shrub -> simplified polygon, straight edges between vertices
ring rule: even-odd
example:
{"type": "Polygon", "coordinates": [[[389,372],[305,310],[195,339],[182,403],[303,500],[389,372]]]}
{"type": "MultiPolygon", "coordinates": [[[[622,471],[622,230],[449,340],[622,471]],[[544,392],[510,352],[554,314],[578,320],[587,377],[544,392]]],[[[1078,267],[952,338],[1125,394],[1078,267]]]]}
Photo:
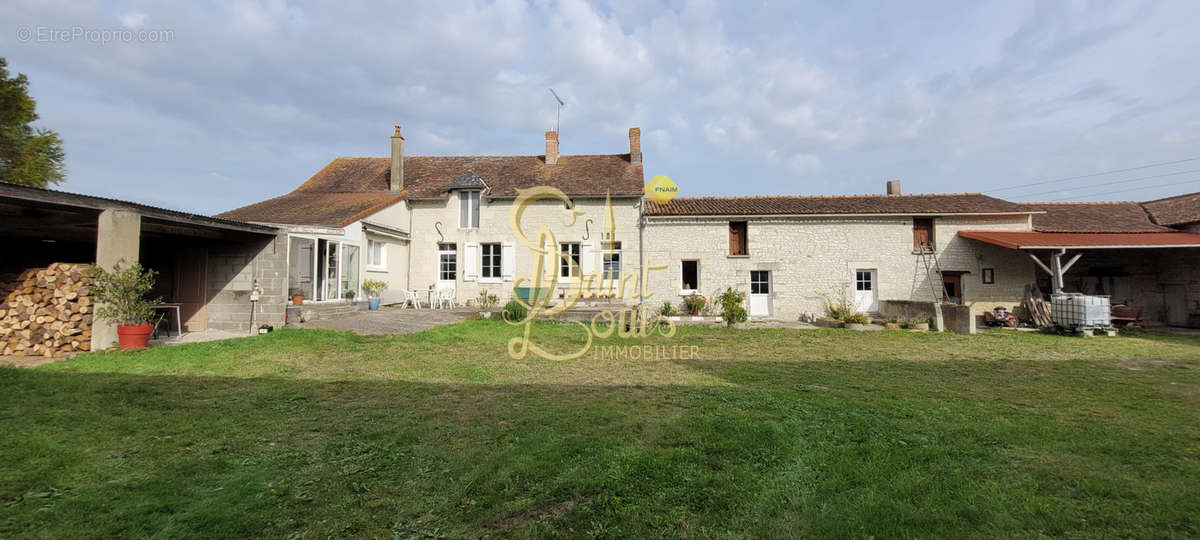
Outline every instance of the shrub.
{"type": "Polygon", "coordinates": [[[528,314],[528,308],[520,300],[512,299],[503,307],[502,315],[505,320],[511,322],[519,322],[524,320],[528,314]]]}
{"type": "Polygon", "coordinates": [[[96,317],[124,326],[148,323],[154,318],[154,306],[160,302],[159,298],[147,299],[145,295],[153,289],[156,271],[145,269],[137,263],[122,269],[123,260],[115,264],[111,272],[99,266],[93,268],[95,283],[92,290],[95,300],[99,305],[96,311],[96,317]]]}
{"type": "Polygon", "coordinates": [[[728,327],[734,324],[744,322],[748,319],[748,315],[743,306],[745,297],[745,293],[741,291],[736,291],[731,288],[727,288],[725,292],[721,293],[716,297],[721,310],[723,319],[728,327]]]}
{"type": "Polygon", "coordinates": [[[702,295],[693,293],[693,294],[684,297],[684,303],[689,314],[694,315],[699,314],[707,302],[707,299],[702,295]]]}
{"type": "Polygon", "coordinates": [[[833,294],[818,292],[816,294],[825,300],[827,313],[832,318],[846,322],[846,317],[858,312],[857,311],[846,287],[838,287],[833,294]]]}
{"type": "Polygon", "coordinates": [[[489,311],[497,304],[499,299],[496,295],[490,293],[486,290],[481,290],[476,300],[480,311],[489,311]]]}
{"type": "Polygon", "coordinates": [[[660,315],[665,316],[673,316],[675,309],[669,301],[665,301],[659,311],[660,315]]]}
{"type": "Polygon", "coordinates": [[[846,315],[842,320],[843,322],[851,324],[869,324],[871,319],[865,314],[856,312],[846,315]]]}
{"type": "Polygon", "coordinates": [[[383,291],[388,290],[388,284],[385,282],[377,280],[369,280],[362,283],[362,288],[367,297],[378,298],[383,291]]]}

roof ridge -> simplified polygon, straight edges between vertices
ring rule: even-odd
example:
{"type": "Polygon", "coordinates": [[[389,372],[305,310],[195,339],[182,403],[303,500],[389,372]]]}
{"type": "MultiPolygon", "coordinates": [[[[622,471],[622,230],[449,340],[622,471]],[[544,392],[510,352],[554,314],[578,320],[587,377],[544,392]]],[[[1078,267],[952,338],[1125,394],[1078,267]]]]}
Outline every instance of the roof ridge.
{"type": "Polygon", "coordinates": [[[1014,204],[1027,205],[1095,205],[1104,204],[1108,205],[1127,204],[1142,204],[1136,201],[1057,201],[1053,202],[1017,202],[1014,204]]]}
{"type": "Polygon", "coordinates": [[[1151,203],[1158,202],[1166,201],[1176,199],[1180,199],[1186,197],[1200,195],[1200,192],[1194,192],[1155,199],[1152,200],[1142,201],[1141,204],[1151,203]]]}
{"type": "Polygon", "coordinates": [[[978,192],[963,192],[959,193],[921,193],[899,194],[856,194],[834,195],[755,195],[733,196],[701,196],[673,197],[671,201],[686,200],[740,200],[763,199],[827,199],[850,198],[861,198],[865,197],[878,198],[923,197],[981,196],[988,197],[978,192]]]}

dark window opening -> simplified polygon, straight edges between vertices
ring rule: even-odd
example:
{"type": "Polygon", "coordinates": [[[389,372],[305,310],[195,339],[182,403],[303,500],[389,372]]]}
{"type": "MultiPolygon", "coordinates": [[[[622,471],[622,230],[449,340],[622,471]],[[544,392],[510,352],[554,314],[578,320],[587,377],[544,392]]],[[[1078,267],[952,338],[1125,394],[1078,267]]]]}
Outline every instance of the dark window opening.
{"type": "Polygon", "coordinates": [[[770,294],[769,271],[751,271],[750,276],[751,294],[770,294]]]}
{"type": "Polygon", "coordinates": [[[501,278],[501,244],[495,243],[481,244],[482,249],[481,268],[481,277],[486,278],[501,278]]]}
{"type": "Polygon", "coordinates": [[[681,281],[683,290],[699,290],[698,275],[698,261],[691,260],[682,261],[681,281]]]}
{"type": "Polygon", "coordinates": [[[982,284],[994,284],[994,268],[983,268],[982,271],[982,284]]]}
{"type": "Polygon", "coordinates": [[[581,244],[577,243],[560,243],[561,251],[567,258],[560,258],[560,276],[566,278],[579,274],[580,270],[580,256],[581,244]]]}

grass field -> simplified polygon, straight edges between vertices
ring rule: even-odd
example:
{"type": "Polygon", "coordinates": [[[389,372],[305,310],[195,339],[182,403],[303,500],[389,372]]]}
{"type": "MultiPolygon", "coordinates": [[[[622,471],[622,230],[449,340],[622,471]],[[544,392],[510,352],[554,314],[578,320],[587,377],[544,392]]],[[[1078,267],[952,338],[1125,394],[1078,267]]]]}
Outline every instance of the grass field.
{"type": "MultiPolygon", "coordinates": [[[[973,336],[841,331],[682,329],[674,339],[647,342],[698,346],[699,359],[509,360],[503,344],[518,331],[498,322],[473,321],[406,336],[370,337],[323,331],[282,330],[266,336],[125,353],[95,354],[31,369],[0,369],[0,537],[322,537],[337,536],[421,538],[498,536],[859,537],[999,536],[1152,537],[1200,535],[1200,337],[1156,336],[1083,339],[1010,332],[973,336]]],[[[571,326],[539,327],[540,340],[560,349],[582,342],[571,326]]]]}

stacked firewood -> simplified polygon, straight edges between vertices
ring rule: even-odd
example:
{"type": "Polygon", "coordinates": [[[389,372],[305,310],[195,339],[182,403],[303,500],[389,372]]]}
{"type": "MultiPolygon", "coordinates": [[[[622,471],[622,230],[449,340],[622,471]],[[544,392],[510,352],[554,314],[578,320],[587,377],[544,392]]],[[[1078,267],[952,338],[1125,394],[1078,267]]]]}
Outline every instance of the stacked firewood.
{"type": "Polygon", "coordinates": [[[87,264],[53,263],[46,268],[29,269],[18,275],[0,275],[0,351],[0,355],[62,357],[75,352],[90,350],[93,305],[91,300],[92,266],[87,264]]]}

